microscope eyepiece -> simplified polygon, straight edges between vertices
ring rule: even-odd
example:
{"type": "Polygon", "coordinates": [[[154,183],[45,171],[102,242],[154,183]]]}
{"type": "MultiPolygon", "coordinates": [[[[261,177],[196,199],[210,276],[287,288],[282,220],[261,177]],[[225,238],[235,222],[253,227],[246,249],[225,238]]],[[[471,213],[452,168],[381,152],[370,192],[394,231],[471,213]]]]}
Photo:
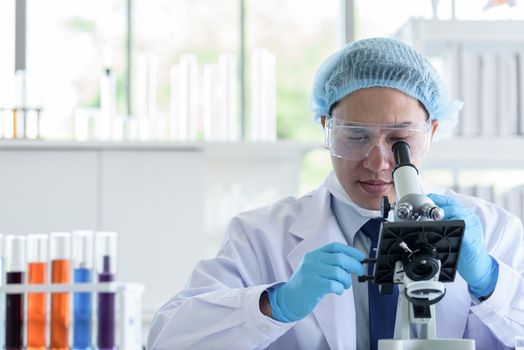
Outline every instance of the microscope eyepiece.
{"type": "Polygon", "coordinates": [[[399,141],[394,144],[393,143],[392,150],[394,155],[395,161],[396,166],[398,167],[406,165],[411,165],[410,152],[410,148],[409,144],[404,141],[399,141]]]}

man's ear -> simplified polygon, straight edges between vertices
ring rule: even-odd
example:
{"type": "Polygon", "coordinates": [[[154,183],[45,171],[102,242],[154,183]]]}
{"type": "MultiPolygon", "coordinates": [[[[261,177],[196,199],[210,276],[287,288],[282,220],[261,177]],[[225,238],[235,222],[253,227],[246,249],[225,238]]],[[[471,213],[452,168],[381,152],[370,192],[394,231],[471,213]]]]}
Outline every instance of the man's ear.
{"type": "Polygon", "coordinates": [[[438,128],[439,124],[438,120],[432,120],[431,131],[431,140],[432,140],[434,136],[436,131],[438,128]]]}
{"type": "Polygon", "coordinates": [[[320,119],[322,127],[325,128],[325,122],[326,118],[325,116],[321,116],[321,119],[320,119]]]}

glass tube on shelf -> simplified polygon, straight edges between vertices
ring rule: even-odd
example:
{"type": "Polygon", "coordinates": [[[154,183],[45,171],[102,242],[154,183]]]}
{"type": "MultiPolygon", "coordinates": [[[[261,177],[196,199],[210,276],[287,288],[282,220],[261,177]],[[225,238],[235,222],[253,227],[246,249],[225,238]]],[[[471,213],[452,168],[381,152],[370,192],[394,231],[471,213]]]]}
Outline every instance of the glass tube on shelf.
{"type": "Polygon", "coordinates": [[[251,137],[251,141],[276,141],[276,57],[265,48],[254,48],[252,52],[251,79],[251,137]]]}
{"type": "Polygon", "coordinates": [[[90,135],[89,132],[89,122],[90,114],[88,110],[84,108],[78,108],[75,110],[74,121],[74,135],[75,141],[79,141],[83,142],[88,140],[90,135]]]}
{"type": "Polygon", "coordinates": [[[219,73],[218,64],[205,64],[203,67],[203,102],[202,104],[204,141],[224,141],[225,129],[225,122],[219,119],[218,109],[219,101],[218,97],[219,91],[219,73]]]}
{"type": "Polygon", "coordinates": [[[13,121],[16,117],[16,108],[12,107],[14,108],[8,108],[4,114],[4,117],[2,121],[3,137],[5,139],[14,139],[14,130],[15,126],[13,122],[13,121]]]}
{"type": "Polygon", "coordinates": [[[233,54],[221,54],[218,59],[220,88],[221,95],[219,99],[220,103],[219,111],[220,115],[219,119],[223,122],[225,122],[225,131],[226,129],[225,141],[239,141],[239,118],[237,105],[238,103],[238,86],[237,63],[237,57],[233,54]]]}
{"type": "Polygon", "coordinates": [[[33,140],[38,139],[38,135],[39,133],[38,129],[39,109],[37,108],[29,108],[27,111],[26,119],[26,123],[25,138],[28,139],[33,140]]]}
{"type": "MultiPolygon", "coordinates": [[[[24,310],[24,296],[22,292],[15,294],[6,294],[6,312],[5,317],[6,323],[5,346],[6,350],[22,350],[23,346],[24,310]]],[[[23,284],[26,265],[26,239],[24,236],[12,235],[8,235],[5,240],[6,250],[6,284],[23,284]]]]}
{"type": "MultiPolygon", "coordinates": [[[[70,296],[68,292],[62,293],[51,293],[51,331],[50,348],[53,350],[65,350],[69,349],[70,306],[70,296]]],[[[63,284],[71,282],[71,235],[67,232],[53,232],[50,236],[51,281],[52,283],[63,284]]]]}
{"type": "Polygon", "coordinates": [[[116,80],[113,67],[111,46],[107,45],[104,47],[103,58],[103,67],[100,82],[100,109],[99,124],[97,127],[98,131],[97,135],[98,139],[107,141],[113,139],[113,131],[112,127],[116,118],[116,110],[117,88],[116,80]]]}
{"type": "MultiPolygon", "coordinates": [[[[27,302],[27,350],[45,350],[47,345],[46,338],[46,293],[28,293],[27,302]]],[[[48,242],[48,236],[43,234],[32,234],[27,236],[28,284],[47,284],[48,242]]]]}
{"type": "Polygon", "coordinates": [[[183,54],[180,58],[178,66],[178,76],[179,80],[178,91],[179,95],[178,96],[178,116],[180,135],[179,141],[193,141],[197,139],[197,136],[200,125],[199,106],[198,94],[199,94],[198,86],[199,82],[198,69],[198,60],[196,54],[183,54]]]}
{"type": "Polygon", "coordinates": [[[179,84],[179,69],[177,65],[172,65],[170,68],[169,78],[170,80],[169,86],[170,92],[170,99],[169,106],[170,110],[169,117],[169,140],[179,141],[182,137],[182,131],[180,127],[179,102],[180,97],[179,84]]]}
{"type": "Polygon", "coordinates": [[[261,122],[262,96],[261,82],[263,78],[262,75],[262,49],[253,49],[251,53],[251,104],[250,127],[250,141],[261,141],[261,130],[260,126],[261,122]]]}
{"type": "Polygon", "coordinates": [[[4,121],[4,116],[6,109],[1,106],[0,107],[0,139],[4,137],[4,124],[3,119],[4,121]]]}
{"type": "Polygon", "coordinates": [[[2,138],[5,139],[12,139],[14,138],[13,133],[14,124],[13,123],[13,113],[17,114],[15,113],[16,109],[14,108],[10,108],[5,110],[2,121],[2,138]]]}
{"type": "Polygon", "coordinates": [[[156,55],[149,53],[143,53],[138,55],[137,64],[138,68],[137,77],[137,85],[136,108],[138,119],[138,136],[141,141],[147,141],[154,133],[153,126],[153,122],[156,118],[157,112],[157,59],[156,55]]]}
{"type": "Polygon", "coordinates": [[[23,69],[18,69],[15,73],[15,81],[16,101],[13,117],[13,138],[17,138],[21,139],[25,137],[24,130],[25,132],[25,125],[27,102],[27,84],[26,71],[23,69]]]}
{"type": "MultiPolygon", "coordinates": [[[[88,292],[77,292],[73,294],[73,350],[87,350],[91,349],[92,343],[92,293],[88,292]]],[[[81,230],[73,231],[73,277],[74,283],[92,283],[93,259],[93,231],[81,230]]]]}
{"type": "MultiPolygon", "coordinates": [[[[97,327],[98,325],[97,333],[98,337],[97,344],[99,350],[111,350],[115,349],[115,293],[109,292],[100,292],[98,296],[98,303],[97,314],[98,318],[97,327]]],[[[117,238],[117,232],[99,231],[96,236],[96,265],[99,282],[109,282],[114,281],[116,270],[117,238]]]]}

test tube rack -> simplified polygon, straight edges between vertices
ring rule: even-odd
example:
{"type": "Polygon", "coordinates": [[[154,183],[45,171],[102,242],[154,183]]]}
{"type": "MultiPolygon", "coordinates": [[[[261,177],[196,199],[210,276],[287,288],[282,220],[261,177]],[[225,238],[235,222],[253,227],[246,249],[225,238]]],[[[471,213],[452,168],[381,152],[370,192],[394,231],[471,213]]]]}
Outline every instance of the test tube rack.
{"type": "MultiPolygon", "coordinates": [[[[142,350],[142,297],[144,290],[144,286],[136,283],[110,282],[102,283],[52,284],[14,284],[4,285],[0,287],[0,296],[3,300],[7,294],[23,294],[26,300],[28,293],[46,293],[48,296],[48,305],[51,293],[63,293],[86,292],[93,293],[93,298],[96,298],[97,294],[101,292],[115,293],[116,303],[116,349],[129,350],[142,350]]],[[[96,310],[93,311],[93,329],[96,329],[96,310]]],[[[0,309],[0,317],[5,317],[5,311],[0,309]]],[[[27,301],[23,302],[27,308],[27,301]]],[[[93,337],[95,344],[97,337],[93,337]]]]}

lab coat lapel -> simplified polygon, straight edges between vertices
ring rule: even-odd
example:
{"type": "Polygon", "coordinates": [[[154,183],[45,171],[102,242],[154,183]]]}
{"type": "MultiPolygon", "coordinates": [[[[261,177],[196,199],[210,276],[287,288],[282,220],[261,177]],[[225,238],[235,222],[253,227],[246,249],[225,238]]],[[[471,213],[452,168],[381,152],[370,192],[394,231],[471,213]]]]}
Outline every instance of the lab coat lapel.
{"type": "MultiPolygon", "coordinates": [[[[333,242],[347,244],[333,214],[331,213],[329,192],[322,187],[313,194],[312,199],[304,209],[290,230],[292,234],[303,239],[290,252],[287,257],[289,263],[294,272],[297,269],[304,255],[308,252],[333,242]]],[[[330,294],[326,295],[313,311],[315,317],[330,348],[335,349],[356,349],[356,329],[355,310],[353,292],[351,288],[341,296],[330,294]]]]}

